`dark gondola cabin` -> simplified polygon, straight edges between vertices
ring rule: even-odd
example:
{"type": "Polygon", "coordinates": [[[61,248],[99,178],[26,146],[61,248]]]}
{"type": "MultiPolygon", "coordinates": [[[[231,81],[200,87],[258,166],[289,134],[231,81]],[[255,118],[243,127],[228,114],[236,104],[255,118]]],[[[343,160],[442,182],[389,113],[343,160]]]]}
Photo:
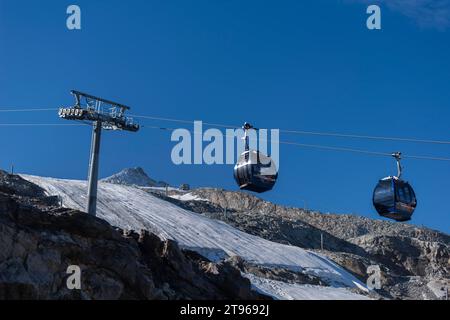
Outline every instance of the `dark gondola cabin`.
{"type": "Polygon", "coordinates": [[[373,204],[379,215],[401,222],[410,220],[413,213],[417,205],[417,200],[413,189],[409,183],[400,179],[402,172],[402,168],[400,163],[401,157],[401,153],[397,152],[391,155],[397,160],[398,176],[390,176],[380,180],[374,190],[373,195],[373,204]]]}
{"type": "Polygon", "coordinates": [[[276,165],[272,159],[255,150],[244,151],[239,158],[234,168],[234,177],[241,190],[247,190],[259,193],[271,190],[275,184],[278,176],[276,165]]]}
{"type": "Polygon", "coordinates": [[[269,157],[256,150],[249,150],[249,140],[248,131],[252,129],[254,130],[258,130],[248,123],[246,122],[242,128],[244,129],[245,133],[244,140],[245,138],[245,151],[240,156],[234,168],[234,177],[241,190],[246,190],[260,193],[268,191],[272,189],[276,182],[278,175],[277,167],[273,160],[269,157]]]}
{"type": "Polygon", "coordinates": [[[376,210],[380,215],[401,222],[410,220],[413,213],[416,207],[417,203],[416,197],[414,191],[408,182],[402,180],[395,177],[388,177],[379,181],[373,193],[373,203],[376,210]]]}

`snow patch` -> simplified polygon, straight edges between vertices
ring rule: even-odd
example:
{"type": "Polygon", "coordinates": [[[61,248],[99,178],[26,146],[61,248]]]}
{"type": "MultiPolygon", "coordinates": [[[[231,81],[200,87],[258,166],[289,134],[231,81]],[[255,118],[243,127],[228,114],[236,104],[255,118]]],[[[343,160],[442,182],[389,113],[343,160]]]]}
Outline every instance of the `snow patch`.
{"type": "Polygon", "coordinates": [[[352,292],[345,288],[326,287],[322,286],[292,283],[288,283],[259,277],[252,274],[244,274],[242,275],[250,280],[255,290],[261,293],[271,296],[276,299],[283,300],[369,300],[369,298],[363,295],[352,292]]]}
{"type": "Polygon", "coordinates": [[[208,201],[205,199],[201,198],[198,196],[194,195],[190,193],[185,193],[187,194],[177,195],[171,195],[170,198],[176,199],[182,201],[208,201]]]}

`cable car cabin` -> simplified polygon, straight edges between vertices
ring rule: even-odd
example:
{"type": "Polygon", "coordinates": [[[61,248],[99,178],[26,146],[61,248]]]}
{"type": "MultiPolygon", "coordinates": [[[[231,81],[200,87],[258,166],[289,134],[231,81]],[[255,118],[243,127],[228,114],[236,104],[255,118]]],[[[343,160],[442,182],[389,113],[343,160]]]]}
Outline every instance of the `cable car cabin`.
{"type": "Polygon", "coordinates": [[[378,182],[373,194],[373,204],[379,215],[401,222],[410,220],[413,213],[416,207],[417,203],[416,197],[414,191],[408,182],[402,180],[395,177],[386,177],[378,182]]]}
{"type": "Polygon", "coordinates": [[[277,168],[274,162],[270,157],[266,156],[259,152],[254,150],[249,150],[241,154],[234,168],[234,177],[241,190],[247,190],[259,193],[271,190],[276,182],[278,175],[277,168]]]}

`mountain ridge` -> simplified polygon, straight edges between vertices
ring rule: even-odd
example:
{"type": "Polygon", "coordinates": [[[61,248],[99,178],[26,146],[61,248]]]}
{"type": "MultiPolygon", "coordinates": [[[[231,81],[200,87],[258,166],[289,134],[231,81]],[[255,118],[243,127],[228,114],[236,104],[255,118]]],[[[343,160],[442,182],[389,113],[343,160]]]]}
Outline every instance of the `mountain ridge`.
{"type": "MultiPolygon", "coordinates": [[[[114,182],[100,183],[99,194],[109,195],[107,199],[98,198],[102,216],[109,210],[116,213],[103,216],[110,222],[116,225],[130,224],[130,228],[143,227],[153,232],[162,227],[166,230],[161,235],[169,238],[174,237],[196,252],[213,261],[218,261],[229,256],[228,252],[235,251],[240,245],[231,239],[224,242],[225,247],[213,249],[212,242],[206,238],[198,243],[198,234],[188,239],[183,228],[190,228],[199,232],[205,228],[199,220],[192,224],[181,216],[168,217],[174,212],[180,212],[175,207],[192,212],[213,220],[220,221],[245,233],[276,243],[305,249],[313,253],[329,259],[363,282],[367,280],[367,268],[372,265],[379,265],[383,274],[382,281],[383,289],[371,294],[390,299],[439,299],[443,297],[441,288],[449,285],[449,255],[450,237],[442,232],[401,223],[396,223],[353,215],[323,214],[316,211],[287,207],[274,204],[247,193],[213,188],[200,188],[187,191],[174,188],[165,189],[134,185],[130,187],[128,179],[119,179],[114,182]],[[128,194],[121,200],[112,194],[128,194]],[[208,250],[199,249],[207,243],[208,250]],[[144,194],[151,195],[156,198],[149,198],[144,194]],[[151,201],[142,208],[145,201],[151,201]],[[114,203],[122,203],[118,208],[114,203]],[[163,202],[159,202],[155,199],[160,198],[163,202]]],[[[255,264],[253,260],[257,251],[255,247],[255,253],[245,257],[249,253],[244,252],[244,262],[235,264],[244,274],[251,273],[247,276],[262,288],[269,290],[285,290],[285,294],[280,295],[272,292],[274,296],[285,297],[305,297],[297,290],[297,296],[289,283],[294,279],[301,282],[303,286],[311,282],[303,276],[308,275],[308,268],[295,269],[279,262],[278,271],[274,271],[277,267],[272,262],[269,269],[265,269],[265,263],[261,260],[255,264]],[[300,269],[300,275],[294,275],[300,269]]],[[[84,201],[85,182],[28,176],[23,177],[40,186],[49,194],[62,196],[65,206],[81,208],[84,201]]],[[[321,283],[322,279],[311,273],[313,286],[321,283]]],[[[214,236],[210,229],[206,234],[214,236]]],[[[219,233],[228,233],[225,228],[219,233]]],[[[335,289],[327,287],[329,292],[335,289]]]]}
{"type": "Polygon", "coordinates": [[[124,185],[146,187],[165,187],[170,185],[163,181],[157,181],[149,177],[142,167],[133,167],[131,168],[126,168],[117,173],[105,178],[104,178],[99,181],[110,183],[120,184],[124,185]]]}
{"type": "MultiPolygon", "coordinates": [[[[319,253],[306,250],[299,247],[281,244],[269,241],[260,237],[245,233],[227,224],[184,209],[161,199],[148,189],[100,182],[98,190],[97,216],[120,228],[137,230],[146,229],[165,239],[172,239],[179,243],[180,247],[187,250],[194,251],[209,260],[217,263],[222,260],[238,256],[254,267],[249,270],[264,268],[279,268],[281,272],[288,274],[302,274],[302,277],[293,277],[301,281],[307,276],[321,281],[337,299],[345,293],[341,290],[358,290],[359,293],[353,294],[353,298],[361,298],[368,294],[365,285],[350,273],[319,253]]],[[[86,181],[68,180],[22,175],[23,178],[38,185],[52,195],[56,194],[61,197],[65,207],[80,209],[84,208],[86,181]]],[[[324,293],[319,287],[307,290],[317,290],[318,295],[324,293]]],[[[352,291],[347,291],[346,298],[352,291]]],[[[262,272],[267,275],[267,270],[262,272]]]]}

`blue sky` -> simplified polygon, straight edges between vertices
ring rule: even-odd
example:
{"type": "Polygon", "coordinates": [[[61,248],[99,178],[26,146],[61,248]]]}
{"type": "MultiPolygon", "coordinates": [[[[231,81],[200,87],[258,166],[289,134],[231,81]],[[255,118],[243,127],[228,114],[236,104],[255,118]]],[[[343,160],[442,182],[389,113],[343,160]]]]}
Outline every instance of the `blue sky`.
{"type": "MultiPolygon", "coordinates": [[[[382,7],[382,30],[370,31],[365,27],[367,0],[292,1],[19,1],[0,1],[0,108],[46,108],[73,104],[70,89],[77,89],[131,105],[133,113],[237,125],[247,120],[262,128],[275,128],[449,140],[450,94],[450,46],[449,1],[373,1],[382,7]],[[71,4],[80,5],[82,12],[82,31],[69,31],[66,27],[66,7],[71,4]]],[[[371,204],[371,195],[378,178],[395,173],[395,162],[389,158],[315,150],[282,145],[280,175],[275,190],[261,196],[274,202],[291,206],[304,206],[326,212],[351,213],[378,218],[371,204]]],[[[48,176],[82,179],[86,178],[90,138],[89,127],[0,127],[1,141],[0,167],[7,169],[12,162],[19,172],[48,176]]],[[[194,186],[213,186],[236,190],[232,174],[232,166],[174,166],[169,158],[173,143],[168,132],[143,129],[139,133],[109,132],[103,135],[100,172],[102,178],[128,166],[142,166],[152,177],[176,184],[187,182],[194,186]]],[[[418,196],[418,206],[411,223],[450,232],[450,212],[447,202],[450,189],[450,163],[409,159],[404,161],[404,178],[411,182],[418,196]]],[[[281,140],[389,152],[400,150],[406,154],[450,157],[450,146],[345,139],[340,138],[282,135],[281,140]]],[[[52,112],[36,113],[0,113],[0,123],[65,123],[52,112]]],[[[174,124],[141,120],[141,124],[173,126],[174,124]]]]}

